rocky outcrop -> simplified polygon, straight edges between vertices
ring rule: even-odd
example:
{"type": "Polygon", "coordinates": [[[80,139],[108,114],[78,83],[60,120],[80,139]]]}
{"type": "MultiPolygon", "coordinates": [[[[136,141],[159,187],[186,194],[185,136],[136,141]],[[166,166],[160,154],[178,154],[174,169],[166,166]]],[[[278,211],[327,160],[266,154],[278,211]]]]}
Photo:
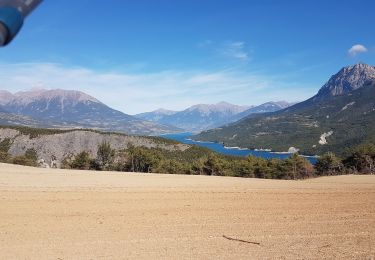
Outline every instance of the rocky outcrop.
{"type": "Polygon", "coordinates": [[[136,146],[141,146],[149,148],[159,148],[173,151],[174,150],[184,150],[188,148],[188,145],[181,144],[177,144],[167,141],[161,141],[154,138],[134,136],[119,134],[102,133],[90,131],[78,130],[53,134],[46,134],[36,137],[32,137],[28,134],[24,134],[17,130],[8,128],[5,128],[0,130],[0,142],[5,139],[11,139],[11,146],[8,152],[13,156],[19,156],[24,154],[29,149],[35,149],[38,155],[38,159],[45,164],[49,165],[54,164],[59,168],[63,159],[69,156],[77,154],[83,151],[88,151],[92,157],[96,156],[98,144],[99,145],[104,142],[109,143],[113,149],[120,150],[125,149],[131,145],[136,146]]]}
{"type": "Polygon", "coordinates": [[[7,128],[3,129],[0,129],[0,142],[4,140],[5,139],[12,139],[19,135],[21,133],[18,130],[7,128]]]}
{"type": "Polygon", "coordinates": [[[375,79],[375,67],[362,63],[360,63],[355,65],[342,68],[338,73],[332,76],[326,84],[322,87],[318,93],[315,98],[318,99],[346,94],[361,87],[365,85],[365,83],[375,79]]]}

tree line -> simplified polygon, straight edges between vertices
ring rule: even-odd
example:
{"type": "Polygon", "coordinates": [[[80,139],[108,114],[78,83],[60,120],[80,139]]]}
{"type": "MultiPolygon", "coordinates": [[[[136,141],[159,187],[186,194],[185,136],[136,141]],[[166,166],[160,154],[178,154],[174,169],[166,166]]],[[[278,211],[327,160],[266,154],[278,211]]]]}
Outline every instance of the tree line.
{"type": "MultiPolygon", "coordinates": [[[[351,174],[375,174],[375,144],[361,145],[353,150],[344,158],[340,158],[332,153],[327,153],[319,157],[316,164],[312,165],[307,159],[296,154],[286,159],[266,159],[252,156],[246,157],[237,157],[224,155],[213,152],[209,149],[193,146],[184,151],[171,151],[159,148],[152,148],[129,146],[125,149],[117,151],[111,147],[109,143],[103,141],[98,147],[96,156],[92,157],[88,151],[69,156],[63,159],[61,167],[67,169],[74,169],[108,171],[180,174],[225,176],[274,179],[302,179],[320,176],[351,174]]],[[[28,149],[23,156],[11,156],[8,152],[11,144],[9,139],[5,139],[0,144],[0,162],[32,166],[38,166],[38,159],[37,152],[33,149],[28,149]]]]}
{"type": "Polygon", "coordinates": [[[238,157],[223,155],[216,153],[204,148],[194,146],[184,151],[169,151],[157,148],[150,148],[129,146],[127,149],[119,151],[112,149],[108,143],[103,143],[98,146],[98,150],[96,158],[91,158],[89,153],[85,151],[80,153],[73,157],[67,158],[63,161],[63,168],[94,170],[108,170],[130,172],[159,173],[176,174],[205,175],[226,176],[256,178],[277,179],[301,179],[310,178],[316,176],[322,176],[348,174],[375,174],[375,144],[370,144],[361,146],[355,149],[345,158],[340,158],[332,153],[327,153],[319,157],[316,164],[312,165],[307,159],[296,154],[284,160],[278,159],[266,159],[252,156],[246,157],[238,157]]]}
{"type": "Polygon", "coordinates": [[[9,154],[9,150],[11,145],[11,140],[9,139],[5,139],[0,142],[0,162],[5,163],[9,163],[21,165],[37,167],[38,165],[37,161],[38,159],[37,153],[35,149],[27,149],[24,155],[18,156],[12,156],[9,154]]]}

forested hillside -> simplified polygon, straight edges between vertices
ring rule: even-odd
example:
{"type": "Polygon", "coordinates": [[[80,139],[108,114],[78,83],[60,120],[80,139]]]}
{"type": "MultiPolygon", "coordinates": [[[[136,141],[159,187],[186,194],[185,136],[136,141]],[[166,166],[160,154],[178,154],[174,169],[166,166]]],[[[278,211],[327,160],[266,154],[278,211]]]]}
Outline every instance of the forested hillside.
{"type": "Polygon", "coordinates": [[[253,115],[238,122],[224,127],[203,132],[194,138],[198,140],[221,142],[228,146],[236,146],[252,148],[267,148],[276,151],[286,151],[291,147],[296,147],[301,153],[315,155],[331,151],[340,155],[346,155],[348,150],[357,146],[375,141],[375,76],[373,67],[367,65],[360,64],[342,70],[331,78],[318,94],[310,99],[280,111],[259,115],[253,115]],[[359,87],[360,82],[364,83],[359,87]]]}

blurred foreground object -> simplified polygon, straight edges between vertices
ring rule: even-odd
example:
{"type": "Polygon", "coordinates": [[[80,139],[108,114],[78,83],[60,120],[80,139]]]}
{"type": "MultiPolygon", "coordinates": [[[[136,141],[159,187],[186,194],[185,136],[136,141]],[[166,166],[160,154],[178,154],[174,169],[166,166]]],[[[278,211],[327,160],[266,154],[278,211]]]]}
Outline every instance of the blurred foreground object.
{"type": "Polygon", "coordinates": [[[24,19],[43,1],[41,0],[0,0],[0,47],[5,46],[12,41],[22,27],[24,19]]]}

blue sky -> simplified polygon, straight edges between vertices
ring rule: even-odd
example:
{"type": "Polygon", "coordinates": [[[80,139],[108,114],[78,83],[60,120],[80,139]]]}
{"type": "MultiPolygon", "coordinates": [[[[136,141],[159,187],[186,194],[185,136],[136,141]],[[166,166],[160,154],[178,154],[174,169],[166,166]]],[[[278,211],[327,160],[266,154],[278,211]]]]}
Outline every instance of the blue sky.
{"type": "Polygon", "coordinates": [[[124,112],[132,114],[156,109],[161,107],[177,110],[199,103],[214,103],[222,101],[246,105],[254,105],[273,100],[301,101],[311,96],[340,68],[361,61],[375,66],[375,33],[374,18],[375,2],[371,0],[282,1],[260,0],[125,0],[44,0],[43,4],[28,18],[23,29],[12,44],[0,50],[0,88],[14,92],[36,87],[74,89],[85,91],[111,106],[124,112]]]}

